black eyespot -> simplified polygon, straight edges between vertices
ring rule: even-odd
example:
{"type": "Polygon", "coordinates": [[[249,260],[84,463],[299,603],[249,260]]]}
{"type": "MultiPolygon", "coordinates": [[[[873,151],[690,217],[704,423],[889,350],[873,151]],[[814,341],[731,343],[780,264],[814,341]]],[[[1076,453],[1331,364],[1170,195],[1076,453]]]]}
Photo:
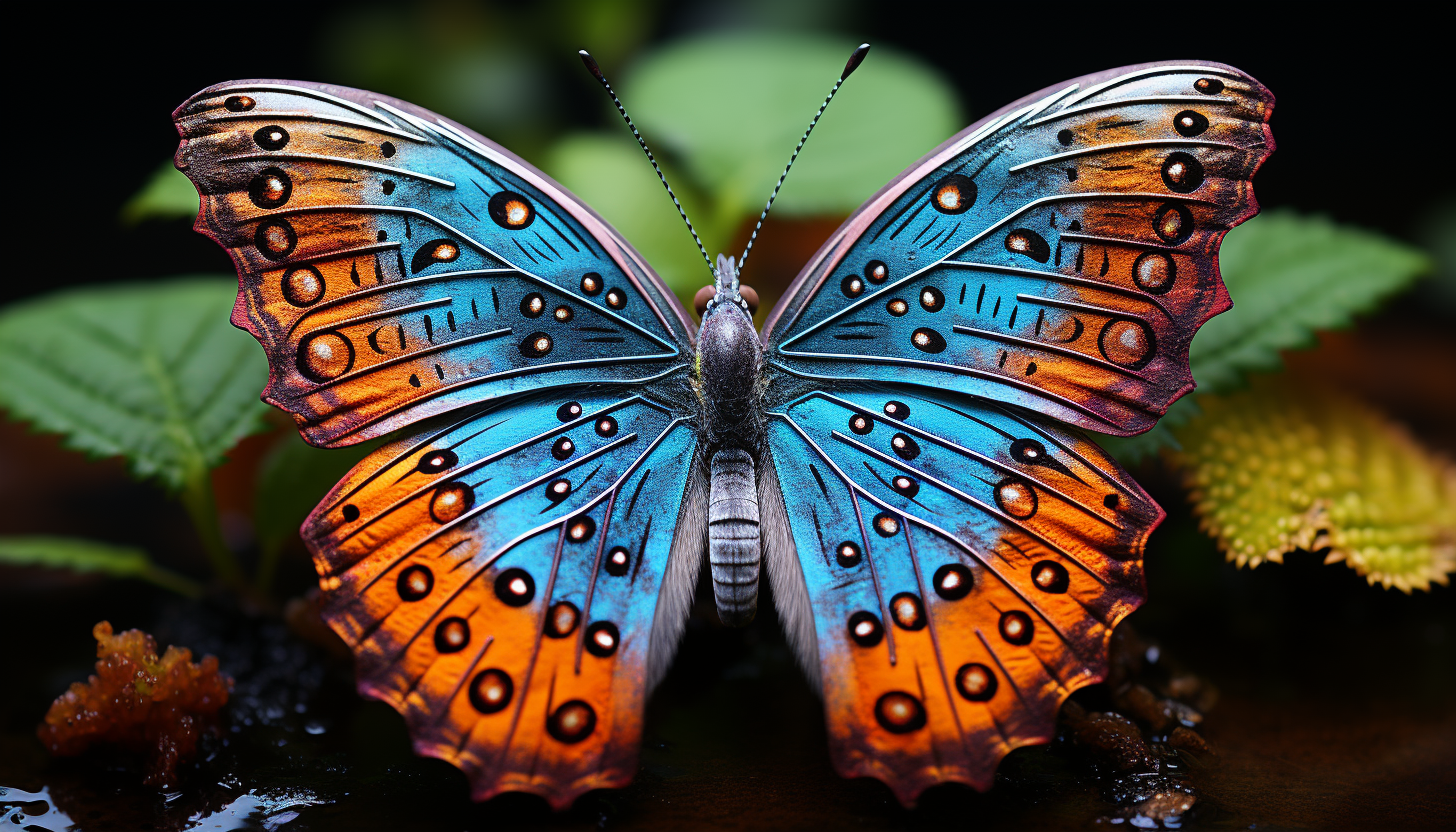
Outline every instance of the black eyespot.
{"type": "Polygon", "coordinates": [[[1223,91],[1225,87],[1224,83],[1220,80],[1215,78],[1199,78],[1194,85],[1197,91],[1206,95],[1215,95],[1223,91]]]}
{"type": "Polygon", "coordinates": [[[422,473],[429,474],[439,473],[453,468],[459,461],[456,453],[449,449],[437,449],[422,456],[417,464],[417,470],[422,473]]]}
{"type": "Polygon", "coordinates": [[[937,595],[946,600],[958,600],[967,596],[974,587],[974,577],[969,568],[961,564],[947,564],[938,568],[932,579],[932,585],[937,595]]]}
{"type": "Polygon", "coordinates": [[[977,187],[974,181],[961,174],[951,174],[939,181],[932,189],[932,205],[941,213],[953,215],[964,213],[975,204],[977,197],[977,187]]]}
{"type": "Polygon", "coordinates": [[[836,548],[835,557],[838,564],[842,567],[847,568],[851,568],[859,564],[862,558],[862,551],[859,545],[851,541],[845,541],[836,548]]]}
{"type": "Polygon", "coordinates": [[[497,596],[501,601],[509,606],[518,607],[528,605],[534,597],[535,587],[533,578],[524,570],[517,568],[510,568],[500,573],[494,582],[494,589],[497,596]]]}
{"type": "Polygon", "coordinates": [[[1205,172],[1202,163],[1192,155],[1184,152],[1173,152],[1167,157],[1161,169],[1163,181],[1168,188],[1176,193],[1190,193],[1198,189],[1205,182],[1205,172]]]}
{"type": "Polygon", "coordinates": [[[884,629],[878,617],[869,611],[860,611],[851,615],[848,621],[848,629],[851,639],[858,645],[862,647],[874,647],[880,643],[884,635],[884,629]]]}
{"type": "Polygon", "coordinates": [[[849,420],[848,425],[852,432],[858,435],[868,435],[873,429],[873,420],[869,417],[862,414],[852,414],[849,420]]]}
{"type": "Polygon", "coordinates": [[[581,406],[578,402],[570,401],[559,407],[556,414],[559,421],[564,422],[569,422],[580,417],[583,411],[581,406]]]}
{"type": "Polygon", "coordinates": [[[1207,130],[1209,126],[1208,119],[1200,113],[1190,110],[1186,110],[1177,114],[1174,118],[1175,131],[1185,137],[1193,137],[1201,134],[1207,130]]]}
{"type": "Polygon", "coordinates": [[[254,139],[258,146],[264,150],[273,151],[281,150],[288,144],[290,137],[287,131],[280,126],[273,125],[261,128],[254,133],[254,139]]]}
{"type": "Polygon", "coordinates": [[[1057,141],[1063,146],[1068,146],[1072,143],[1074,136],[1073,132],[1069,129],[1063,129],[1057,133],[1057,141]]]}

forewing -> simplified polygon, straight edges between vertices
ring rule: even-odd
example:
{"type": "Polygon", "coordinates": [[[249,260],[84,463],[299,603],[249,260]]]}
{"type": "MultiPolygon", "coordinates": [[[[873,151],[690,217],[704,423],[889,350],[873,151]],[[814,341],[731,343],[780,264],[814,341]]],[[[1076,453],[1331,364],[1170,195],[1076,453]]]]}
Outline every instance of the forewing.
{"type": "Polygon", "coordinates": [[[651,381],[684,364],[691,328],[680,305],[634,251],[593,212],[535,168],[466,128],[407,103],[360,90],[290,81],[240,81],[214,86],[193,96],[173,114],[183,140],[175,160],[202,194],[198,227],[230,251],[241,279],[233,323],[252,332],[267,350],[272,372],[264,399],[294,414],[305,437],[318,445],[350,444],[464,405],[547,386],[651,381]]]}
{"type": "MultiPolygon", "coordinates": [[[[672,569],[696,571],[694,558],[669,559],[697,442],[690,420],[672,408],[645,396],[597,391],[572,397],[548,394],[474,412],[448,426],[395,441],[362,461],[307,519],[303,530],[328,596],[325,617],[356,653],[360,692],[389,703],[405,717],[418,752],[448,760],[466,772],[477,800],[511,789],[539,793],[560,809],[588,789],[625,785],[634,776],[649,664],[659,594],[672,569]]],[[[676,583],[692,586],[692,575],[677,575],[676,583]]]]}
{"type": "Polygon", "coordinates": [[[925,385],[1019,405],[1083,428],[1120,435],[1148,430],[1172,401],[1193,387],[1187,349],[1197,327],[1230,304],[1218,271],[1216,251],[1227,230],[1257,212],[1250,179],[1274,146],[1267,125],[1274,99],[1262,85],[1232,66],[1183,62],[1130,67],[1086,77],[1030,96],[980,121],[932,152],[861,207],[812,259],[764,327],[769,363],[781,372],[823,383],[862,379],[925,385]]]}
{"type": "Polygon", "coordinates": [[[834,763],[843,776],[871,776],[886,782],[903,802],[911,805],[926,787],[953,780],[986,790],[1001,758],[1015,747],[1052,738],[1058,708],[1071,691],[1104,678],[1111,629],[1144,599],[1141,549],[1163,512],[1117,465],[1085,438],[1006,407],[954,397],[859,386],[806,393],[768,416],[769,442],[802,578],[775,576],[777,595],[807,592],[834,763]]]}

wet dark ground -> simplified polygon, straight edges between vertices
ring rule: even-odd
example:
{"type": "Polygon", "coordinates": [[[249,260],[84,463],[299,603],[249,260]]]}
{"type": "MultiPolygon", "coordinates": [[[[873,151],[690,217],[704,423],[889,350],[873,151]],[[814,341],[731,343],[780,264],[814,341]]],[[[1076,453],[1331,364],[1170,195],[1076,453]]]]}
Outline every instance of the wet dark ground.
{"type": "MultiPolygon", "coordinates": [[[[192,604],[144,584],[15,570],[0,573],[0,626],[8,637],[0,709],[0,829],[100,830],[265,829],[269,830],[728,829],[1119,829],[1137,825],[1113,800],[1124,786],[1066,740],[1011,753],[985,795],[952,784],[933,789],[909,812],[876,780],[842,780],[831,770],[820,703],[797,672],[769,608],[747,630],[723,630],[700,604],[672,672],[648,705],[640,773],[630,788],[586,794],[568,813],[554,814],[536,797],[509,794],[482,805],[469,802],[465,778],[449,764],[412,755],[402,720],[387,706],[355,696],[347,662],[294,635],[278,616],[248,617],[224,599],[192,604]],[[223,733],[173,793],[143,789],[135,769],[115,759],[52,760],[33,734],[51,699],[91,671],[95,645],[89,631],[101,619],[215,656],[238,682],[223,733]]],[[[1147,549],[1149,600],[1129,621],[1163,656],[1215,685],[1221,694],[1200,728],[1214,755],[1174,755],[1199,800],[1181,822],[1183,829],[1447,829],[1456,815],[1456,595],[1449,587],[1409,596],[1369,586],[1351,571],[1306,553],[1251,571],[1225,564],[1188,515],[1181,491],[1156,464],[1136,474],[1171,515],[1147,549]]],[[[0,533],[69,533],[142,545],[172,567],[196,572],[194,545],[181,510],[152,488],[132,484],[117,463],[90,463],[10,424],[0,425],[0,533]]],[[[1375,322],[1357,337],[1329,340],[1302,372],[1330,371],[1413,426],[1421,439],[1450,455],[1456,447],[1448,416],[1456,407],[1456,389],[1402,380],[1380,354],[1450,355],[1451,340],[1404,345],[1402,330],[1375,322]]],[[[249,440],[217,479],[225,518],[247,514],[249,484],[233,474],[255,464],[264,440],[249,440]]],[[[285,596],[301,593],[313,579],[306,561],[296,552],[280,581],[285,596]]],[[[1090,710],[1108,707],[1108,687],[1095,685],[1075,697],[1090,710]]]]}

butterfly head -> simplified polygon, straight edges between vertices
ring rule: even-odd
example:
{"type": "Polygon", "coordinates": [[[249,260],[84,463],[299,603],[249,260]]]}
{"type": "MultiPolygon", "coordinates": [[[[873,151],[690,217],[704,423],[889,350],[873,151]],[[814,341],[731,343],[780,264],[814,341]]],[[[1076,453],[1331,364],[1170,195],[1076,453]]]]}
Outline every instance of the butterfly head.
{"type": "Polygon", "coordinates": [[[699,290],[694,299],[694,305],[701,318],[705,320],[717,311],[733,307],[739,308],[751,319],[757,310],[759,300],[756,292],[751,287],[741,284],[737,265],[733,257],[719,254],[713,271],[714,283],[699,290]]]}

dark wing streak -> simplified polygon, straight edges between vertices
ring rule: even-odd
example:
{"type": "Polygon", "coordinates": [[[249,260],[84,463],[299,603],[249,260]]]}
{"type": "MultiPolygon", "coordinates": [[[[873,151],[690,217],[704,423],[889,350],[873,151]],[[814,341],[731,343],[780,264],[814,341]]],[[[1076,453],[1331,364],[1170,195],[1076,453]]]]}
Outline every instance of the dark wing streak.
{"type": "MultiPolygon", "coordinates": [[[[431,724],[438,724],[450,711],[450,705],[463,687],[496,637],[492,634],[486,638],[481,648],[466,666],[466,670],[452,690],[449,696],[445,699],[431,724]]],[[[471,731],[465,731],[464,734],[469,735],[471,731]]]]}
{"type": "MultiPolygon", "coordinates": [[[[925,473],[902,461],[892,458],[858,442],[837,431],[832,431],[832,437],[878,459],[919,477],[924,481],[943,489],[962,500],[981,509],[989,515],[1004,520],[1045,545],[1050,549],[1079,564],[1102,583],[1107,583],[1089,567],[1054,543],[1032,530],[1024,527],[1013,518],[942,480],[925,473]]],[[[871,498],[876,502],[891,507],[877,499],[871,498]]]]}
{"type": "Polygon", "coordinates": [[[610,494],[600,531],[598,546],[593,560],[591,573],[581,615],[581,624],[576,628],[577,634],[575,649],[574,672],[579,677],[586,625],[590,620],[590,610],[596,583],[599,576],[605,544],[612,519],[612,514],[619,491],[619,487],[614,487],[610,494]]]}
{"type": "Polygon", "coordinates": [[[370,374],[379,370],[417,359],[423,356],[437,353],[468,345],[492,340],[510,335],[514,329],[507,327],[449,341],[445,341],[414,351],[400,354],[376,363],[342,375],[317,385],[309,393],[313,394],[370,374]]]}
{"type": "Polygon", "coordinates": [[[288,120],[304,120],[312,123],[329,124],[362,129],[420,143],[429,143],[427,140],[413,134],[377,124],[373,124],[336,117],[331,117],[304,111],[271,111],[262,113],[253,111],[241,113],[225,113],[207,116],[208,122],[215,122],[247,120],[271,121],[288,120]]]}
{"type": "MultiPolygon", "coordinates": [[[[1147,241],[1126,238],[1110,237],[1068,232],[1061,235],[1061,239],[1081,243],[1089,243],[1105,247],[1112,246],[1125,246],[1167,252],[1180,252],[1184,251],[1178,246],[1173,246],[1147,241]]],[[[1168,201],[1180,198],[1179,195],[1168,195],[1157,197],[1151,197],[1134,194],[1149,199],[1156,198],[1168,201]]]]}
{"type": "MultiPolygon", "coordinates": [[[[381,319],[408,314],[453,303],[453,296],[443,297],[386,309],[347,318],[341,321],[317,327],[304,333],[299,339],[301,341],[322,332],[350,326],[355,326],[381,319]]],[[[289,339],[299,324],[314,318],[313,313],[300,317],[288,332],[289,339]]]]}
{"type": "Polygon", "coordinates": [[[878,240],[879,236],[892,225],[896,222],[928,192],[928,189],[907,202],[894,216],[887,219],[876,232],[869,242],[873,243],[878,240]]]}
{"type": "Polygon", "coordinates": [[[1044,164],[1058,162],[1066,159],[1133,148],[1154,147],[1211,147],[1247,151],[1244,147],[1230,143],[1196,139],[1153,139],[1103,144],[1030,160],[1007,169],[1009,174],[1014,174],[1026,169],[1044,164]]]}
{"type": "MultiPolygon", "coordinates": [[[[1059,448],[1070,457],[1076,460],[1089,470],[1100,471],[1102,466],[1093,463],[1077,451],[1035,425],[1016,414],[1013,410],[990,400],[983,400],[982,403],[1024,426],[1036,434],[1059,448]]],[[[1106,481],[1130,498],[1140,498],[1138,494],[1117,479],[1109,477],[1106,481]]],[[[1121,531],[1122,525],[1117,526],[1121,531]]]]}
{"type": "MultiPolygon", "coordinates": [[[[330,259],[340,259],[344,257],[357,257],[362,255],[400,248],[402,244],[397,241],[384,242],[335,250],[304,257],[290,258],[270,263],[265,270],[284,269],[330,259]]],[[[314,305],[309,311],[315,311],[337,303],[337,300],[314,305]]],[[[351,297],[358,297],[361,293],[351,293],[351,297]]]]}
{"type": "MultiPolygon", "coordinates": [[[[1036,341],[1005,333],[1001,333],[955,323],[952,327],[953,332],[971,336],[1020,346],[1027,349],[1053,353],[1084,361],[1098,367],[1152,384],[1152,380],[1143,374],[1111,362],[1061,345],[1036,341]]],[[[1127,316],[1140,320],[1134,316],[1127,316]]]]}
{"type": "Polygon", "coordinates": [[[1112,99],[1075,106],[1044,115],[1026,122],[1026,126],[1030,127],[1099,109],[1155,103],[1172,103],[1181,102],[1205,104],[1236,105],[1242,103],[1235,99],[1197,95],[1156,95],[1116,99],[1112,99]]]}
{"type": "MultiPolygon", "coordinates": [[[[534,367],[526,367],[508,370],[474,379],[468,379],[439,387],[410,402],[405,402],[378,415],[353,426],[340,434],[340,438],[348,436],[429,400],[462,389],[508,377],[550,372],[567,367],[597,365],[612,362],[623,363],[671,359],[675,355],[651,355],[647,356],[632,356],[560,362],[534,367]]],[[[651,377],[633,380],[636,384],[645,385],[666,377],[688,365],[679,363],[651,377]]]]}
{"type": "MultiPolygon", "coordinates": [[[[862,464],[870,474],[890,491],[898,493],[895,488],[867,463],[869,462],[861,460],[862,464]]],[[[901,494],[901,497],[918,506],[928,512],[932,511],[928,507],[913,498],[901,494]]]]}
{"type": "MultiPolygon", "coordinates": [[[[1036,295],[1018,293],[1016,297],[1018,301],[1026,302],[1072,310],[1105,315],[1112,317],[1122,317],[1131,314],[1093,305],[1041,297],[1036,295]]],[[[1152,296],[1148,296],[1148,300],[1152,300],[1152,296]]],[[[1161,304],[1155,304],[1161,309],[1161,304]]]]}
{"type": "MultiPolygon", "coordinates": [[[[1074,499],[1057,488],[1041,480],[1028,472],[1013,467],[930,432],[916,427],[888,416],[874,414],[848,401],[828,393],[816,392],[807,395],[831,401],[892,426],[905,430],[954,452],[962,454],[1005,472],[1026,479],[1067,502],[1080,508],[1095,519],[1113,528],[1121,530],[1121,526],[1100,516],[1096,511],[1074,499]]],[[[948,406],[940,405],[946,409],[981,424],[1014,441],[1017,437],[997,427],[948,406]]],[[[859,446],[872,451],[878,457],[890,460],[886,456],[865,446],[859,446]]],[[[858,447],[859,442],[851,440],[858,447]]]]}
{"type": "Polygon", "coordinates": [[[1024,710],[1029,706],[1023,693],[1017,684],[1014,676],[1007,669],[1005,665],[979,627],[976,627],[975,633],[999,668],[1021,703],[1024,710]]]}
{"type": "MultiPolygon", "coordinates": [[[[950,687],[948,672],[938,635],[938,630],[934,615],[930,614],[928,602],[924,602],[926,606],[926,616],[929,632],[940,673],[944,691],[962,744],[966,743],[966,735],[950,687]]],[[[904,530],[905,537],[910,556],[911,563],[917,583],[917,591],[921,599],[927,598],[926,589],[918,558],[910,533],[910,525],[906,524],[904,530]]]]}
{"type": "MultiPolygon", "coordinates": [[[[791,352],[781,348],[781,352],[790,357],[814,360],[840,360],[865,363],[876,363],[918,367],[930,370],[949,372],[985,379],[1017,388],[1041,398],[1048,398],[1097,421],[1116,427],[1115,423],[1082,404],[1050,391],[1033,386],[1011,376],[957,365],[907,358],[837,354],[791,352]]],[[[828,376],[798,372],[775,361],[771,364],[787,374],[804,378],[823,379],[851,382],[861,380],[853,377],[828,376]]]]}
{"type": "Polygon", "coordinates": [[[648,469],[644,474],[637,487],[634,491],[629,501],[628,508],[623,520],[629,520],[635,508],[637,500],[651,473],[651,469],[648,469]]]}
{"type": "Polygon", "coordinates": [[[1138,290],[1130,289],[1103,281],[1079,277],[1058,272],[1048,272],[1002,265],[951,260],[943,260],[938,265],[951,267],[1029,276],[1040,279],[1045,279],[1132,298],[1155,305],[1170,321],[1176,318],[1158,298],[1138,290]]]}
{"type": "MultiPolygon", "coordinates": [[[[1111,192],[1082,192],[1084,193],[1053,194],[1031,201],[999,219],[949,252],[945,258],[930,263],[898,280],[886,284],[872,294],[867,294],[788,339],[782,344],[785,348],[794,342],[806,338],[821,328],[855,311],[881,295],[919,278],[923,274],[946,260],[973,246],[1016,218],[1047,204],[1072,201],[1105,199],[1131,201],[1178,201],[1205,204],[1218,204],[1213,200],[1176,194],[1136,192],[1121,193],[1111,192]]],[[[1062,239],[1084,239],[1081,235],[1062,234],[1062,239]]],[[[1175,251],[1179,249],[1145,244],[1151,247],[1175,251]]],[[[1142,245],[1132,241],[1125,244],[1142,245]]],[[[1124,241],[1108,240],[1115,244],[1124,241]]]]}
{"type": "Polygon", "coordinates": [[[256,153],[217,158],[217,162],[222,163],[244,162],[261,160],[268,161],[279,160],[312,163],[336,164],[347,167],[355,167],[418,179],[452,190],[457,186],[451,181],[403,168],[344,157],[321,156],[305,154],[271,153],[256,153]]]}

